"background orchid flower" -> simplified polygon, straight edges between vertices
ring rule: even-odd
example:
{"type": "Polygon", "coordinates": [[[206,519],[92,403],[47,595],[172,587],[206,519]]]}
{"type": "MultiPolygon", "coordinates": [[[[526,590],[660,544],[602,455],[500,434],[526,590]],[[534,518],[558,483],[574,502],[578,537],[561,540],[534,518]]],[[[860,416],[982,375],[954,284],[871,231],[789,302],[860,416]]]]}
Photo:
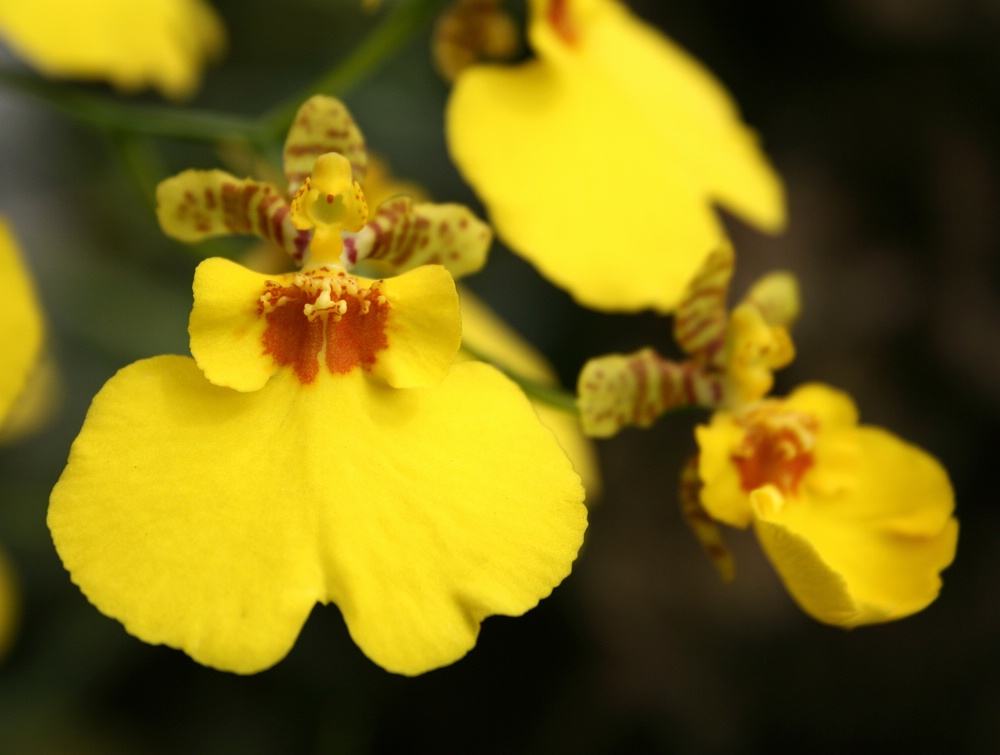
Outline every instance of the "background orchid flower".
{"type": "Polygon", "coordinates": [[[456,165],[481,198],[501,239],[585,306],[605,310],[674,309],[705,259],[724,237],[713,205],[719,204],[766,231],[779,231],[785,222],[782,183],[759,148],[757,136],[743,124],[728,93],[702,65],[615,0],[531,0],[528,33],[536,58],[514,66],[480,65],[467,68],[458,77],[448,105],[446,125],[449,148],[456,165]]]}
{"type": "Polygon", "coordinates": [[[941,587],[940,572],[954,560],[959,525],[953,516],[954,496],[946,471],[933,456],[880,428],[859,425],[856,407],[846,394],[817,383],[799,387],[787,399],[769,399],[733,412],[717,411],[709,423],[698,427],[700,499],[706,513],[715,520],[740,528],[752,524],[762,547],[791,594],[804,611],[820,621],[848,628],[898,619],[922,610],[936,598],[941,587]]]}
{"type": "Polygon", "coordinates": [[[36,0],[6,0],[0,6],[0,34],[20,55],[46,75],[82,79],[104,79],[123,91],[135,91],[152,85],[166,96],[177,99],[191,95],[199,84],[202,69],[208,61],[220,55],[225,46],[225,30],[216,12],[202,0],[36,0]]]}

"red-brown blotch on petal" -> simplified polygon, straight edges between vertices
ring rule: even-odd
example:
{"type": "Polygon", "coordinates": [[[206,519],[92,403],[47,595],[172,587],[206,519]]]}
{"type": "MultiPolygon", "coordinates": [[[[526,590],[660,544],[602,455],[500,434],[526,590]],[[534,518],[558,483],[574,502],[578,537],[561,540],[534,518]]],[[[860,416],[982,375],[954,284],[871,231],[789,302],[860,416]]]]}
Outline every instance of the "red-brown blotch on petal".
{"type": "Polygon", "coordinates": [[[376,361],[378,353],[388,347],[386,327],[390,306],[385,296],[381,294],[378,280],[368,287],[361,286],[357,279],[342,272],[324,267],[292,277],[291,286],[269,280],[257,306],[258,315],[266,317],[267,327],[263,336],[264,353],[270,355],[280,366],[292,366],[298,379],[304,384],[313,383],[319,372],[321,358],[332,374],[347,374],[357,367],[369,372],[376,361]]]}

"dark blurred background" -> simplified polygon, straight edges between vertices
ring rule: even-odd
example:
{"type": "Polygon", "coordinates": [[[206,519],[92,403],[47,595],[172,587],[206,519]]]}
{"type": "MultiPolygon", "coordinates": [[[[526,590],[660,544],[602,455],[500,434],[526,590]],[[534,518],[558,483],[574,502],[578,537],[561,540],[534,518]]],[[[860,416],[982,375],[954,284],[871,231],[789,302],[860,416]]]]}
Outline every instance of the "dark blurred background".
{"type": "MultiPolygon", "coordinates": [[[[472,653],[454,666],[411,679],[390,675],[366,660],[350,641],[336,607],[317,607],[287,660],[248,679],[202,668],[177,651],[143,644],[90,606],[62,570],[44,524],[46,501],[93,395],[118,368],[147,355],[186,352],[191,273],[201,254],[163,238],[114,141],[19,95],[0,92],[0,208],[22,241],[50,320],[51,346],[65,377],[65,398],[57,423],[33,439],[0,450],[0,541],[19,575],[24,611],[16,644],[0,665],[0,753],[556,752],[605,753],[851,752],[1000,753],[1000,520],[995,503],[1000,442],[1000,212],[1000,3],[995,0],[826,0],[797,4],[760,0],[637,0],[630,5],[707,64],[728,86],[787,182],[791,222],[786,233],[772,239],[730,222],[739,260],[735,292],[770,268],[792,268],[803,283],[804,312],[796,330],[798,360],[778,379],[778,393],[815,378],[849,390],[869,423],[883,425],[938,455],[953,476],[962,528],[957,559],[945,575],[942,596],[927,611],[898,623],[846,632],[818,625],[795,608],[749,533],[730,533],[739,575],[732,586],[721,585],[676,511],[677,476],[699,416],[677,417],[599,444],[606,493],[593,505],[587,543],[570,578],[525,618],[489,618],[472,653]]],[[[209,72],[195,105],[252,115],[297,91],[352,48],[374,21],[349,2],[294,0],[280,4],[216,0],[231,35],[228,57],[209,72]]],[[[441,120],[448,87],[431,70],[427,31],[346,98],[373,149],[387,157],[398,175],[421,182],[440,200],[476,202],[447,159],[441,120]]],[[[613,316],[583,311],[500,246],[494,248],[491,265],[468,283],[552,359],[568,386],[587,357],[648,345],[670,348],[670,320],[649,315],[613,316]]],[[[188,167],[217,167],[220,159],[206,148],[160,142],[164,176],[188,167]]]]}

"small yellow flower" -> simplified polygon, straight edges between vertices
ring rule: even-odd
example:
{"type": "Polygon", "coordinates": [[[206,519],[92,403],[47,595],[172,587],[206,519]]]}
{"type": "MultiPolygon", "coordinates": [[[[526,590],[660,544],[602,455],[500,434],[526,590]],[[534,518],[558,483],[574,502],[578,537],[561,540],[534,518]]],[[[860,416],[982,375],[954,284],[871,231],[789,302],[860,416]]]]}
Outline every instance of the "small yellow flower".
{"type": "Polygon", "coordinates": [[[922,610],[936,598],[941,587],[940,572],[954,560],[959,525],[953,516],[954,497],[946,472],[931,455],[880,428],[859,425],[855,406],[847,395],[819,383],[801,387],[785,399],[769,399],[732,411],[716,411],[708,425],[698,427],[700,499],[705,512],[715,520],[738,528],[753,525],[762,546],[794,599],[808,614],[825,623],[847,627],[895,620],[922,610]]]}
{"type": "Polygon", "coordinates": [[[0,35],[16,52],[48,76],[107,80],[123,91],[132,91],[155,85],[166,97],[177,98],[190,96],[199,84],[201,70],[208,61],[221,53],[225,45],[225,31],[215,11],[202,0],[6,0],[0,4],[0,35]]]}
{"type": "Polygon", "coordinates": [[[275,189],[217,172],[182,174],[161,187],[160,222],[175,236],[203,237],[226,232],[253,232],[281,243],[306,263],[299,272],[268,276],[213,257],[196,268],[190,331],[192,357],[160,356],[129,365],[112,378],[95,398],[63,474],[52,493],[48,522],[57,550],[73,579],[96,606],[141,639],[182,649],[202,664],[240,673],[261,671],[284,657],[316,602],[337,604],[355,641],[368,657],[390,671],[413,675],[451,663],[473,647],[482,620],[492,614],[521,615],[550,593],[569,572],[586,528],[583,488],[566,455],[517,387],[493,368],[474,362],[453,365],[462,336],[455,282],[445,266],[423,263],[440,256],[463,268],[462,253],[481,263],[490,240],[466,209],[389,200],[362,229],[364,199],[354,200],[366,154],[353,137],[330,159],[327,138],[346,131],[321,124],[325,113],[344,125],[342,105],[325,98],[306,104],[286,145],[285,167],[295,199],[290,206],[275,189]],[[348,271],[358,257],[404,271],[395,277],[373,280],[348,271]]]}
{"type": "Polygon", "coordinates": [[[674,309],[707,256],[722,241],[723,233],[713,206],[718,203],[765,230],[778,231],[785,222],[782,184],[759,148],[756,135],[742,123],[731,97],[707,70],[661,34],[633,16],[617,0],[531,0],[528,34],[537,58],[516,66],[476,65],[458,76],[447,110],[447,135],[452,158],[486,205],[501,238],[584,305],[606,310],[674,309]]]}

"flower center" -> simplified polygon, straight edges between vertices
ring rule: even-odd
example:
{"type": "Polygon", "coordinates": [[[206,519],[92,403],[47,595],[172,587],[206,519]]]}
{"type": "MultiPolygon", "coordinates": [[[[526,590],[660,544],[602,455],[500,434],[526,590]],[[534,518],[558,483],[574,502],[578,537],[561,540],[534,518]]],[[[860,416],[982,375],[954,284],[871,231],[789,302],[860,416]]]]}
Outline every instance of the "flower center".
{"type": "Polygon", "coordinates": [[[342,249],[341,231],[358,232],[367,223],[368,211],[366,200],[359,184],[353,181],[351,164],[344,156],[337,153],[328,153],[317,157],[311,177],[307,177],[292,199],[290,207],[290,216],[295,226],[301,230],[314,229],[313,238],[310,247],[312,262],[337,262],[342,249]]]}
{"type": "Polygon", "coordinates": [[[741,444],[731,457],[739,472],[743,490],[748,493],[767,484],[772,484],[785,494],[797,494],[803,475],[814,465],[813,451],[818,424],[815,416],[781,409],[773,405],[765,404],[750,410],[740,421],[747,429],[741,444]]]}
{"type": "Polygon", "coordinates": [[[319,372],[321,358],[332,374],[346,374],[358,366],[367,371],[374,365],[379,351],[387,348],[386,323],[390,305],[379,289],[383,281],[375,281],[368,288],[360,285],[358,279],[326,266],[293,275],[289,286],[287,277],[282,281],[266,281],[264,293],[258,298],[257,313],[266,317],[267,325],[263,338],[264,352],[272,356],[279,365],[292,367],[301,383],[308,384],[314,381],[319,372]]]}

